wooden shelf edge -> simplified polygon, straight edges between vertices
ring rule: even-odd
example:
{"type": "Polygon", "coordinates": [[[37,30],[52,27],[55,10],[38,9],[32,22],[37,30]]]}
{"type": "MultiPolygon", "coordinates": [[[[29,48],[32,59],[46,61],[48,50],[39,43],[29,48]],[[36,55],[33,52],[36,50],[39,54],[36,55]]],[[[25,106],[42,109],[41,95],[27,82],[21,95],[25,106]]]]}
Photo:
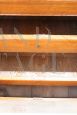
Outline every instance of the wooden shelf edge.
{"type": "Polygon", "coordinates": [[[53,86],[77,86],[77,73],[75,72],[54,72],[56,73],[52,72],[6,72],[2,71],[4,72],[0,72],[0,85],[37,85],[44,86],[42,85],[53,86]]]}
{"type": "Polygon", "coordinates": [[[24,52],[33,53],[31,52],[40,53],[77,53],[77,35],[51,35],[51,39],[48,35],[39,35],[39,36],[38,40],[36,35],[6,35],[4,34],[0,36],[0,52],[24,52]]]}
{"type": "Polygon", "coordinates": [[[34,0],[29,0],[31,1],[25,0],[20,1],[22,0],[12,0],[14,1],[9,0],[5,1],[7,0],[0,0],[0,13],[1,17],[3,15],[7,16],[6,15],[10,16],[14,15],[13,16],[19,15],[20,16],[77,16],[77,1],[75,0],[48,0],[50,1],[46,0],[36,0],[38,1],[34,0]]]}
{"type": "Polygon", "coordinates": [[[30,81],[26,80],[21,80],[23,81],[19,80],[0,80],[0,85],[13,85],[11,86],[18,85],[23,85],[21,86],[25,85],[23,86],[27,85],[31,86],[29,85],[34,86],[77,86],[77,81],[39,81],[41,80],[37,81],[29,80],[30,81]]]}

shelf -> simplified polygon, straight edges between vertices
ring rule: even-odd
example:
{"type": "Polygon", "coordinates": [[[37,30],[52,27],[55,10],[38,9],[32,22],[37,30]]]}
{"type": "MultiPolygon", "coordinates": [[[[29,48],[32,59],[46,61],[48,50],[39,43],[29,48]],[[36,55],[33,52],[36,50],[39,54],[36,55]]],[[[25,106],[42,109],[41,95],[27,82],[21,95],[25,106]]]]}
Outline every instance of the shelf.
{"type": "Polygon", "coordinates": [[[4,97],[0,97],[0,112],[10,113],[13,112],[11,113],[15,112],[19,112],[22,113],[20,112],[31,113],[41,113],[39,112],[50,113],[48,112],[53,113],[61,113],[59,114],[64,113],[70,113],[74,114],[72,113],[77,113],[77,99],[75,98],[76,99],[70,98],[72,99],[68,98],[70,99],[66,98],[18,98],[14,97],[16,98],[4,97]]]}
{"type": "Polygon", "coordinates": [[[17,35],[11,34],[10,35],[6,34],[2,34],[1,36],[0,34],[0,52],[24,52],[28,53],[26,52],[33,53],[31,52],[40,53],[77,53],[77,35],[50,35],[52,36],[48,35],[50,36],[46,35],[25,35],[21,34],[17,35]]]}
{"type": "Polygon", "coordinates": [[[7,72],[4,71],[0,72],[0,85],[39,85],[43,86],[41,85],[54,86],[77,86],[77,73],[75,72],[29,72],[31,71],[27,72],[13,72],[15,71],[11,72],[13,71],[7,72]]]}
{"type": "Polygon", "coordinates": [[[0,15],[3,16],[7,15],[10,16],[77,16],[77,1],[75,0],[48,0],[50,1],[46,0],[12,0],[14,1],[9,0],[5,1],[7,0],[0,0],[0,15]]]}

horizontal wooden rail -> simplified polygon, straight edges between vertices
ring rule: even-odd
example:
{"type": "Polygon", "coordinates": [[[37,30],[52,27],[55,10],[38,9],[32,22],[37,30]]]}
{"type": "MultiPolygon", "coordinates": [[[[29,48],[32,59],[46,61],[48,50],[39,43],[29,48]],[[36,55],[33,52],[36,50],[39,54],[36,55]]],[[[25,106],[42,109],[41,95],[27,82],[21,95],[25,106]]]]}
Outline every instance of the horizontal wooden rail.
{"type": "Polygon", "coordinates": [[[34,53],[32,52],[41,53],[77,53],[77,35],[50,35],[52,36],[48,35],[50,36],[46,35],[38,35],[40,36],[34,35],[16,35],[10,34],[12,35],[2,34],[4,35],[0,35],[0,52],[27,52],[34,53]]]}
{"type": "Polygon", "coordinates": [[[0,0],[0,15],[11,15],[26,16],[77,16],[77,0],[12,0],[14,1],[10,0],[0,0]]]}
{"type": "Polygon", "coordinates": [[[14,112],[18,112],[33,113],[41,113],[39,112],[43,113],[41,112],[46,113],[53,113],[51,114],[56,113],[61,113],[59,114],[64,113],[70,113],[74,114],[72,113],[77,113],[77,99],[75,98],[76,99],[70,98],[72,99],[68,98],[70,99],[66,98],[65,99],[63,98],[18,98],[14,97],[16,98],[6,97],[0,97],[0,112],[6,112],[4,113],[10,112],[8,113],[14,112]]]}
{"type": "Polygon", "coordinates": [[[41,85],[54,86],[77,86],[77,73],[75,72],[11,72],[13,71],[8,72],[2,71],[4,72],[0,72],[0,84],[3,85],[39,85],[43,86],[41,85]]]}

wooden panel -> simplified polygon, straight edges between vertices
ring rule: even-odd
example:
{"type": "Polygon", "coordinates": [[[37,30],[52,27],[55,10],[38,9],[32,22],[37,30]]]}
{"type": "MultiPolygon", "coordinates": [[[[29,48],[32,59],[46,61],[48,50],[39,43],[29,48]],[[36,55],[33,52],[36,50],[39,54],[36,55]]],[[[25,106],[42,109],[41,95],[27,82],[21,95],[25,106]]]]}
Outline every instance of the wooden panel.
{"type": "Polygon", "coordinates": [[[51,87],[53,86],[32,86],[32,97],[45,97],[43,98],[48,97],[54,97],[54,91],[56,88],[51,87]]]}
{"type": "Polygon", "coordinates": [[[65,86],[60,87],[62,86],[56,86],[56,88],[55,86],[53,91],[54,93],[54,97],[60,98],[60,97],[64,98],[62,97],[69,97],[68,94],[68,87],[63,87],[65,86]]]}
{"type": "Polygon", "coordinates": [[[76,86],[77,84],[77,73],[75,72],[54,72],[56,73],[50,72],[6,72],[2,71],[4,72],[0,72],[0,84],[9,85],[46,85],[51,86],[49,85],[56,86],[76,86]]]}
{"type": "MultiPolygon", "coordinates": [[[[59,97],[77,97],[77,94],[74,94],[74,96],[73,95],[68,93],[68,87],[60,86],[25,86],[27,85],[24,86],[20,85],[22,86],[18,85],[0,85],[0,97],[37,97],[46,98],[44,97],[49,98],[53,97],[51,98],[57,97],[55,98],[59,97]]],[[[71,90],[72,93],[73,89],[76,89],[77,87],[72,87],[74,88],[69,87],[71,90]]]]}
{"type": "Polygon", "coordinates": [[[0,38],[0,52],[29,52],[44,53],[77,53],[77,36],[75,35],[55,35],[49,36],[51,35],[47,36],[49,35],[24,35],[20,34],[18,35],[1,35],[0,38]]]}
{"type": "Polygon", "coordinates": [[[0,98],[0,112],[6,112],[4,113],[9,112],[21,112],[38,113],[42,112],[49,113],[77,113],[77,99],[70,98],[72,99],[64,98],[66,99],[62,98],[0,98]]]}
{"type": "Polygon", "coordinates": [[[32,86],[32,97],[49,97],[47,98],[51,97],[49,98],[54,97],[58,98],[59,96],[59,98],[62,97],[62,98],[65,97],[69,97],[68,94],[68,87],[58,86],[32,86]]]}
{"type": "MultiPolygon", "coordinates": [[[[4,90],[5,88],[8,94],[6,95],[3,96],[9,97],[7,96],[12,97],[31,97],[31,86],[9,86],[5,85],[7,86],[2,87],[4,90]]],[[[0,88],[1,89],[1,86],[0,88]]],[[[5,93],[4,92],[4,94],[5,94],[5,93]]]]}
{"type": "Polygon", "coordinates": [[[31,90],[31,86],[19,86],[13,85],[15,86],[9,85],[0,85],[0,97],[31,97],[31,92],[32,94],[31,90]]]}
{"type": "Polygon", "coordinates": [[[38,72],[77,72],[77,53],[75,54],[63,54],[65,53],[59,54],[50,54],[42,53],[44,54],[30,53],[0,53],[0,71],[23,71],[27,72],[25,71],[38,72]],[[21,64],[19,63],[20,61],[21,63],[21,64]]]}
{"type": "Polygon", "coordinates": [[[68,16],[75,15],[76,17],[77,13],[77,1],[75,0],[12,0],[14,1],[9,0],[5,1],[7,0],[0,0],[0,15],[20,15],[25,16],[23,15],[32,16],[30,15],[35,16],[35,15],[38,16],[36,15],[45,16],[50,16],[54,15],[55,17],[55,15],[58,16],[63,16],[67,15],[68,16]]]}
{"type": "Polygon", "coordinates": [[[77,98],[77,86],[73,87],[71,87],[73,86],[69,87],[69,95],[68,96],[72,98],[73,96],[73,98],[77,98]]]}

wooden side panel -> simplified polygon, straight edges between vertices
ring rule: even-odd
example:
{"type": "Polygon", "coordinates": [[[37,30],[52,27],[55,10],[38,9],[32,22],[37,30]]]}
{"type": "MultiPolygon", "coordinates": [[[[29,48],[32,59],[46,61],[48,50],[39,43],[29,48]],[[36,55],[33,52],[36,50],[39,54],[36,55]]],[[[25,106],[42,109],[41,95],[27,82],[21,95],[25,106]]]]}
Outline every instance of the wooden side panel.
{"type": "MultiPolygon", "coordinates": [[[[51,97],[49,98],[54,97],[58,98],[59,96],[59,98],[62,97],[62,98],[65,97],[69,97],[68,92],[68,87],[58,86],[53,86],[55,87],[49,86],[32,86],[32,97],[49,97],[47,98],[51,97]]],[[[76,96],[76,95],[75,94],[75,96],[76,96]]]]}

